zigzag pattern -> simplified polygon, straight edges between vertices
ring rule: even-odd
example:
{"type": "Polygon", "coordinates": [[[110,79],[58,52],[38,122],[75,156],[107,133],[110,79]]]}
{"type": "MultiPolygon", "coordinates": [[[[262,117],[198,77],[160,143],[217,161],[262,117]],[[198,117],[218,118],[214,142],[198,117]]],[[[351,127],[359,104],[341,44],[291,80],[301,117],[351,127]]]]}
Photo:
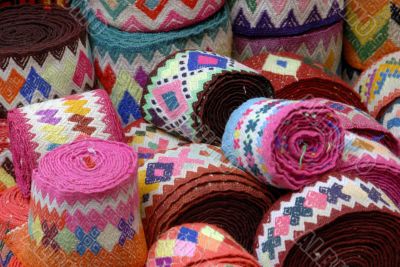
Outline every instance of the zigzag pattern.
{"type": "Polygon", "coordinates": [[[298,35],[310,30],[318,28],[332,24],[341,20],[342,12],[344,8],[344,0],[335,0],[331,1],[327,0],[294,1],[282,0],[272,0],[264,1],[248,0],[244,1],[238,0],[231,0],[231,18],[234,32],[246,36],[273,36],[298,35]]]}
{"type": "Polygon", "coordinates": [[[357,178],[351,179],[343,175],[340,177],[329,176],[328,180],[324,182],[320,181],[311,186],[305,187],[301,192],[292,194],[289,200],[280,202],[280,205],[275,207],[272,211],[269,211],[268,222],[263,221],[261,234],[257,237],[258,246],[256,253],[259,261],[265,266],[280,266],[280,260],[279,253],[287,251],[286,242],[296,240],[297,237],[307,232],[308,225],[314,225],[324,220],[324,225],[327,225],[330,217],[333,211],[340,211],[347,207],[352,209],[357,205],[367,208],[374,207],[380,209],[386,208],[392,211],[400,213],[400,211],[392,201],[386,196],[384,192],[369,182],[365,182],[357,178]],[[296,225],[290,224],[284,234],[276,234],[283,226],[278,223],[282,221],[284,210],[287,210],[296,205],[296,200],[302,198],[310,204],[306,205],[312,209],[311,216],[303,216],[299,215],[299,220],[296,225]],[[342,188],[340,193],[349,196],[347,199],[339,197],[336,202],[332,201],[327,203],[325,199],[326,206],[322,207],[316,207],[312,205],[319,205],[312,202],[311,195],[322,195],[320,188],[331,188],[335,185],[342,188]],[[280,238],[280,244],[271,248],[273,257],[267,253],[262,251],[262,243],[269,239],[268,234],[270,229],[275,230],[274,238],[280,238]],[[375,190],[381,197],[380,201],[375,201],[361,188],[366,188],[370,190],[375,190]]]}
{"type": "Polygon", "coordinates": [[[49,53],[45,58],[44,62],[38,63],[34,57],[27,57],[21,66],[20,61],[13,58],[9,58],[6,64],[1,67],[3,71],[0,74],[0,117],[5,118],[8,110],[18,107],[47,100],[66,96],[75,93],[83,92],[88,88],[92,88],[94,84],[94,75],[93,64],[87,55],[90,55],[89,48],[80,40],[74,48],[65,48],[58,54],[49,53]]]}
{"type": "Polygon", "coordinates": [[[385,127],[390,130],[393,134],[395,136],[400,139],[400,98],[399,98],[393,102],[385,111],[383,115],[380,120],[380,121],[383,125],[385,127]]]}
{"type": "Polygon", "coordinates": [[[204,144],[194,144],[192,145],[182,146],[174,150],[168,150],[164,153],[156,154],[154,158],[145,162],[143,166],[139,168],[138,175],[141,198],[142,199],[143,195],[148,195],[147,201],[142,203],[141,207],[142,211],[142,218],[145,218],[145,209],[153,205],[153,197],[163,194],[163,187],[166,186],[173,185],[176,179],[185,179],[187,172],[195,172],[200,168],[209,168],[210,166],[231,168],[232,166],[223,156],[222,152],[215,151],[211,146],[204,144]],[[172,167],[170,171],[164,171],[162,177],[157,175],[157,170],[163,170],[167,165],[172,167]],[[151,181],[153,175],[161,180],[155,183],[151,181]]]}
{"type": "Polygon", "coordinates": [[[134,1],[128,1],[112,2],[104,0],[89,0],[89,7],[95,12],[97,17],[103,22],[126,32],[159,32],[177,30],[205,20],[222,8],[224,0],[211,0],[207,1],[191,0],[178,1],[164,0],[159,0],[150,2],[142,0],[134,1]]]}
{"type": "Polygon", "coordinates": [[[289,52],[298,54],[304,57],[310,58],[314,61],[322,64],[333,72],[336,72],[340,63],[340,57],[342,50],[342,23],[338,23],[330,27],[303,35],[281,38],[262,38],[258,39],[235,36],[233,50],[234,58],[240,61],[244,61],[249,58],[262,53],[266,53],[289,52]]]}

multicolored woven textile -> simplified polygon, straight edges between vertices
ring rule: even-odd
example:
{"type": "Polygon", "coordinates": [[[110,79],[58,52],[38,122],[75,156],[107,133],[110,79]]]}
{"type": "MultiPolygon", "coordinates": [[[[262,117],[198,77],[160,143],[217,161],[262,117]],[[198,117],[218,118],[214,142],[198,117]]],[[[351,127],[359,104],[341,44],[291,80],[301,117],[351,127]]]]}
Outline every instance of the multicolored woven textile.
{"type": "Polygon", "coordinates": [[[6,244],[13,252],[25,267],[36,266],[143,266],[146,260],[147,250],[145,239],[140,217],[137,178],[137,156],[130,147],[122,143],[95,139],[88,139],[61,146],[44,156],[41,160],[38,167],[33,173],[33,179],[28,222],[8,234],[5,239],[6,244]]]}
{"type": "Polygon", "coordinates": [[[378,143],[354,134],[346,133],[344,150],[341,161],[337,169],[339,173],[343,173],[357,175],[377,185],[381,189],[400,207],[400,180],[398,179],[400,176],[400,158],[394,154],[384,146],[378,143]]]}
{"type": "Polygon", "coordinates": [[[159,129],[152,125],[146,122],[142,118],[124,127],[125,135],[127,139],[127,143],[138,153],[138,160],[139,166],[142,166],[146,160],[153,158],[156,153],[163,152],[167,150],[176,148],[183,145],[187,143],[187,142],[164,131],[159,129]]]}
{"type": "Polygon", "coordinates": [[[81,92],[93,87],[94,79],[94,70],[90,55],[90,49],[85,28],[76,21],[81,16],[62,8],[54,5],[49,8],[42,5],[27,5],[3,8],[0,14],[1,27],[0,36],[0,118],[6,118],[8,110],[13,108],[81,92]]]}
{"type": "MultiPolygon", "coordinates": [[[[210,50],[220,54],[230,56],[231,52],[232,33],[228,15],[228,11],[224,8],[206,21],[188,28],[178,31],[163,33],[133,33],[123,32],[103,24],[94,16],[92,12],[88,12],[86,16],[90,22],[89,29],[91,33],[91,43],[93,46],[93,53],[95,60],[95,70],[98,81],[102,88],[107,89],[124,125],[142,117],[139,106],[142,96],[143,88],[146,84],[150,73],[158,64],[173,52],[188,49],[210,50]]],[[[83,0],[81,4],[81,9],[85,10],[85,5],[82,6],[83,0]]]]}
{"type": "Polygon", "coordinates": [[[88,92],[74,95],[59,99],[51,100],[10,111],[8,115],[8,119],[10,131],[10,149],[12,153],[16,177],[17,182],[24,196],[29,197],[31,181],[31,176],[33,169],[37,167],[38,162],[46,153],[63,144],[69,143],[76,140],[92,137],[122,142],[125,140],[123,130],[117,115],[107,94],[104,90],[96,90],[88,92]]]}
{"type": "Polygon", "coordinates": [[[15,185],[14,176],[14,167],[12,161],[12,157],[11,153],[9,149],[9,141],[8,128],[7,121],[3,119],[0,119],[0,192],[15,185]]]}
{"type": "Polygon", "coordinates": [[[342,60],[342,78],[348,85],[353,86],[357,83],[362,71],[354,68],[349,65],[343,57],[342,60]]]}
{"type": "MultiPolygon", "coordinates": [[[[247,37],[235,35],[233,41],[233,55],[236,60],[243,61],[253,56],[268,52],[272,53],[283,52],[291,52],[311,59],[316,62],[320,63],[333,72],[337,73],[340,63],[342,48],[342,22],[340,22],[325,28],[321,28],[301,35],[285,37],[245,38],[247,37]]],[[[288,1],[293,3],[298,1],[288,1]]]]}
{"type": "Polygon", "coordinates": [[[62,6],[67,6],[68,0],[0,0],[0,7],[4,7],[16,5],[27,4],[43,4],[47,5],[56,4],[62,6]]]}
{"type": "Polygon", "coordinates": [[[1,209],[0,218],[0,229],[6,228],[10,229],[14,229],[16,227],[20,226],[26,222],[28,217],[29,205],[29,200],[23,197],[20,190],[17,186],[13,186],[0,193],[0,211],[1,209]]]}
{"type": "Polygon", "coordinates": [[[329,100],[325,100],[321,99],[319,103],[326,105],[334,110],[337,116],[340,118],[343,128],[348,131],[368,139],[372,141],[377,142],[387,147],[390,151],[396,155],[400,156],[400,140],[394,136],[391,132],[380,124],[372,117],[367,113],[360,110],[352,106],[341,103],[334,102],[329,100]]]}
{"type": "Polygon", "coordinates": [[[256,228],[263,214],[276,198],[275,191],[258,182],[255,178],[231,165],[218,147],[204,144],[191,144],[161,153],[156,154],[154,158],[146,161],[143,167],[139,168],[139,183],[142,205],[142,217],[149,246],[154,243],[159,235],[171,227],[190,222],[201,222],[214,224],[225,230],[239,243],[247,249],[251,250],[256,228]]]}
{"type": "Polygon", "coordinates": [[[379,119],[385,111],[386,108],[394,101],[400,97],[400,52],[395,52],[384,57],[375,63],[362,73],[358,82],[355,86],[355,89],[359,91],[363,101],[366,103],[369,111],[375,118],[379,119]]]}
{"type": "Polygon", "coordinates": [[[335,114],[334,110],[316,100],[294,101],[256,98],[248,101],[233,112],[226,126],[222,142],[222,149],[225,155],[236,166],[251,173],[262,182],[281,188],[297,190],[317,180],[319,176],[330,171],[335,168],[342,155],[344,140],[344,131],[339,117],[335,114]]]}
{"type": "Polygon", "coordinates": [[[187,51],[177,53],[163,61],[152,74],[144,93],[142,106],[145,119],[160,128],[177,135],[182,136],[192,141],[206,142],[211,144],[220,142],[227,121],[232,111],[248,99],[255,97],[273,97],[273,90],[268,80],[253,70],[229,58],[208,52],[194,51],[187,51]]]}
{"type": "Polygon", "coordinates": [[[345,19],[346,23],[344,29],[344,55],[347,62],[354,68],[360,70],[364,70],[380,58],[389,53],[399,50],[400,44],[399,26],[396,21],[391,19],[390,0],[355,0],[349,2],[346,6],[346,15],[345,19]]]}
{"type": "Polygon", "coordinates": [[[255,258],[246,251],[227,233],[223,230],[211,224],[197,223],[191,223],[174,227],[162,234],[150,249],[148,259],[146,266],[151,267],[176,266],[211,266],[215,267],[232,266],[260,267],[255,258]]]}
{"type": "Polygon", "coordinates": [[[99,20],[106,24],[114,27],[126,32],[160,32],[178,30],[202,22],[214,14],[222,8],[225,2],[224,0],[181,0],[177,1],[171,0],[161,0],[149,1],[141,0],[137,1],[133,0],[125,1],[103,0],[85,0],[89,2],[89,6],[95,13],[99,20]]]}
{"type": "Polygon", "coordinates": [[[344,7],[344,0],[311,0],[307,1],[275,0],[266,0],[262,1],[256,0],[230,0],[231,10],[231,17],[234,33],[251,37],[258,36],[276,36],[299,35],[311,30],[330,25],[341,20],[344,7]]]}
{"type": "Polygon", "coordinates": [[[332,174],[311,185],[307,186],[299,192],[286,195],[276,202],[272,208],[266,213],[259,228],[255,248],[258,259],[262,266],[363,266],[367,267],[378,266],[400,266],[400,259],[398,253],[400,242],[398,235],[400,227],[400,211],[382,191],[372,183],[363,181],[359,178],[332,174]]]}
{"type": "Polygon", "coordinates": [[[326,68],[308,58],[304,58],[295,54],[286,52],[274,54],[264,53],[247,59],[244,64],[258,71],[271,82],[275,90],[276,98],[297,100],[313,98],[324,98],[339,102],[345,103],[356,107],[365,111],[367,110],[365,106],[361,101],[359,94],[338,77],[326,68]]]}
{"type": "Polygon", "coordinates": [[[382,115],[380,119],[380,121],[383,125],[385,127],[389,130],[400,140],[400,98],[396,99],[392,104],[387,107],[385,111],[382,115]]]}

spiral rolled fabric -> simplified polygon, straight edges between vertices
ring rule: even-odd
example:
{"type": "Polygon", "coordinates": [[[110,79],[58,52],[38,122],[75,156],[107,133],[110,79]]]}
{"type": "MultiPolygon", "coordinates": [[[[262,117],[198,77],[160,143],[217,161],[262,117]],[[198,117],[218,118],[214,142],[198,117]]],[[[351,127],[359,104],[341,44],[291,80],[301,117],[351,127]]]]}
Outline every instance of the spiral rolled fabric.
{"type": "Polygon", "coordinates": [[[253,241],[256,228],[263,214],[281,192],[267,187],[248,174],[234,167],[223,155],[219,147],[203,144],[190,144],[162,153],[156,154],[154,158],[146,161],[144,166],[140,167],[138,172],[141,197],[142,218],[149,247],[154,243],[159,235],[174,226],[192,222],[201,222],[214,224],[227,232],[240,244],[245,248],[251,251],[253,241]]]}
{"type": "Polygon", "coordinates": [[[388,148],[377,142],[352,133],[346,133],[344,149],[342,157],[337,168],[337,172],[345,174],[356,175],[375,184],[388,195],[399,208],[400,206],[400,182],[398,178],[400,177],[400,158],[391,152],[388,148]]]}
{"type": "Polygon", "coordinates": [[[137,177],[137,155],[128,145],[118,142],[89,138],[58,147],[43,157],[33,173],[33,178],[29,214],[27,223],[6,235],[5,242],[25,267],[35,266],[143,266],[146,260],[147,250],[143,229],[140,218],[137,177]]]}
{"type": "Polygon", "coordinates": [[[338,266],[378,266],[387,267],[399,265],[398,249],[400,245],[398,237],[400,229],[400,211],[386,195],[374,184],[363,180],[357,177],[335,174],[331,174],[312,185],[304,187],[300,192],[288,194],[277,201],[274,205],[265,215],[258,229],[255,245],[257,257],[262,266],[328,266],[334,264],[338,266]]]}
{"type": "Polygon", "coordinates": [[[252,37],[256,36],[260,37],[271,36],[277,37],[278,36],[299,35],[311,30],[330,25],[342,20],[344,5],[344,0],[322,1],[318,0],[304,1],[290,1],[268,0],[264,1],[250,0],[230,0],[231,10],[231,18],[233,30],[235,34],[252,37]]]}
{"type": "Polygon", "coordinates": [[[9,141],[8,127],[6,119],[0,119],[0,192],[15,185],[15,180],[14,167],[12,161],[12,157],[11,153],[9,149],[10,142],[9,141]]]}
{"type": "Polygon", "coordinates": [[[148,1],[127,1],[91,0],[87,0],[89,6],[100,20],[105,24],[112,26],[125,32],[166,32],[181,29],[195,24],[200,23],[216,13],[222,8],[225,2],[224,0],[211,0],[207,1],[199,0],[182,0],[178,1],[168,0],[161,1],[159,0],[150,2],[148,1]]]}
{"type": "Polygon", "coordinates": [[[131,123],[124,128],[126,140],[127,144],[131,146],[138,154],[138,162],[139,166],[142,166],[146,160],[153,158],[156,153],[163,152],[167,150],[176,148],[187,143],[186,141],[157,128],[153,125],[146,122],[142,119],[136,121],[131,123]]]}
{"type": "Polygon", "coordinates": [[[95,90],[92,91],[74,95],[63,98],[51,100],[12,110],[8,115],[8,120],[10,132],[10,149],[12,153],[17,184],[19,185],[22,193],[25,197],[29,196],[31,181],[31,176],[33,169],[37,167],[37,163],[46,153],[63,144],[69,143],[76,140],[92,137],[114,141],[124,142],[125,139],[122,127],[108,95],[104,90],[95,90]]]}
{"type": "Polygon", "coordinates": [[[91,10],[87,11],[84,1],[74,1],[73,4],[78,5],[89,22],[89,29],[95,64],[95,71],[99,85],[109,93],[124,125],[142,117],[139,107],[143,91],[148,79],[149,75],[157,65],[173,52],[188,49],[210,50],[220,54],[230,56],[231,52],[232,32],[227,9],[223,8],[207,20],[199,24],[177,31],[161,33],[135,33],[123,32],[111,27],[108,27],[97,19],[91,10]]]}
{"type": "Polygon", "coordinates": [[[366,107],[362,102],[357,90],[356,91],[328,69],[316,63],[309,58],[305,58],[295,54],[286,52],[276,53],[277,54],[265,53],[251,57],[242,63],[258,71],[271,82],[275,90],[276,98],[284,99],[297,100],[312,98],[324,98],[354,106],[362,110],[367,111],[366,107]]]}
{"type": "Polygon", "coordinates": [[[342,155],[344,143],[344,130],[339,117],[335,114],[334,110],[324,104],[319,103],[318,99],[314,100],[295,101],[260,98],[256,98],[248,101],[233,112],[227,124],[222,141],[222,149],[226,157],[236,166],[252,174],[261,182],[281,188],[296,190],[317,180],[319,176],[333,170],[338,163],[342,155]]]}
{"type": "MultiPolygon", "coordinates": [[[[362,71],[387,54],[398,51],[400,47],[399,26],[395,19],[392,19],[392,14],[389,0],[378,1],[364,0],[350,1],[346,8],[343,47],[344,56],[346,61],[354,68],[362,71]]],[[[396,16],[394,11],[394,17],[396,16]]]]}
{"type": "Polygon", "coordinates": [[[94,86],[94,71],[86,29],[75,19],[82,19],[80,15],[74,11],[70,12],[64,8],[54,5],[48,7],[44,5],[24,5],[3,8],[0,13],[0,18],[2,29],[0,33],[0,118],[6,118],[8,111],[14,108],[86,91],[94,86]]]}
{"type": "Polygon", "coordinates": [[[146,265],[147,267],[170,266],[237,266],[259,267],[260,266],[254,257],[243,248],[225,231],[211,224],[199,223],[189,223],[173,227],[162,234],[150,249],[146,265]]]}
{"type": "MultiPolygon", "coordinates": [[[[267,52],[271,53],[288,52],[300,55],[311,59],[316,62],[320,63],[331,71],[335,73],[339,70],[340,62],[342,51],[342,41],[343,37],[342,32],[343,22],[338,22],[327,27],[320,28],[300,35],[284,37],[265,37],[253,38],[235,35],[233,41],[233,57],[241,62],[256,55],[267,52]]],[[[297,1],[288,1],[292,3],[297,1]]]]}
{"type": "Polygon", "coordinates": [[[176,53],[160,63],[150,77],[142,101],[144,119],[169,132],[192,141],[204,141],[211,144],[218,144],[223,133],[226,122],[233,110],[249,99],[255,97],[273,97],[274,91],[269,81],[257,72],[229,58],[209,52],[195,51],[186,51],[176,53]]]}

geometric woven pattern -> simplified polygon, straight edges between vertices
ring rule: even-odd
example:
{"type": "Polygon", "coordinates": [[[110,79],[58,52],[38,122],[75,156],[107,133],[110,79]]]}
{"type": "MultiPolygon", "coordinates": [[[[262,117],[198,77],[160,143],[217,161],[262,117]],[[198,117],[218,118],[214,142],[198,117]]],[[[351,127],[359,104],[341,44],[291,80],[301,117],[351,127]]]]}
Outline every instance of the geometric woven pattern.
{"type": "Polygon", "coordinates": [[[224,0],[210,0],[206,1],[192,0],[175,1],[167,0],[157,0],[153,1],[139,0],[116,1],[110,0],[89,0],[89,6],[95,13],[99,20],[107,24],[126,32],[160,32],[176,30],[198,23],[210,17],[220,9],[224,4],[224,0]]]}
{"type": "Polygon", "coordinates": [[[93,261],[102,261],[104,265],[111,266],[129,265],[134,266],[143,266],[147,251],[140,215],[137,179],[137,157],[129,146],[118,142],[113,142],[96,139],[88,139],[79,141],[57,148],[43,157],[33,175],[30,206],[27,224],[13,232],[6,239],[7,244],[25,266],[36,266],[40,263],[47,265],[52,265],[51,261],[59,260],[69,266],[92,266],[93,261]],[[42,257],[39,253],[44,250],[48,252],[42,257]]]}
{"type": "MultiPolygon", "coordinates": [[[[10,8],[3,13],[2,21],[15,14],[26,14],[26,22],[23,15],[17,17],[26,24],[47,15],[46,30],[34,28],[30,38],[41,38],[42,31],[67,31],[62,39],[55,32],[55,37],[47,37],[35,44],[35,40],[25,40],[29,47],[22,47],[6,43],[5,53],[0,55],[0,118],[6,118],[7,110],[51,99],[67,96],[74,93],[79,93],[93,87],[94,81],[94,68],[91,60],[86,30],[78,24],[71,15],[63,9],[54,7],[52,12],[43,14],[43,9],[37,8],[31,8],[27,6],[23,8],[10,8]],[[65,28],[57,29],[54,21],[58,17],[65,28]],[[14,57],[15,53],[19,54],[19,57],[14,57]],[[49,48],[43,49],[44,44],[49,48]]],[[[15,27],[15,32],[24,32],[14,25],[19,24],[13,21],[11,27],[15,27]]],[[[7,28],[6,24],[2,26],[7,28]]]]}
{"type": "MultiPolygon", "coordinates": [[[[225,55],[231,55],[231,46],[232,34],[227,11],[224,7],[216,15],[201,23],[181,30],[163,33],[136,33],[124,32],[112,27],[108,27],[104,24],[90,11],[85,13],[86,18],[90,21],[89,31],[99,33],[90,35],[98,81],[101,88],[105,89],[110,95],[114,105],[119,114],[124,125],[141,117],[138,106],[141,100],[143,88],[146,84],[150,72],[163,60],[172,53],[180,50],[191,49],[210,50],[225,55]]],[[[73,4],[87,11],[86,1],[74,1],[73,4]]],[[[144,1],[150,3],[157,3],[157,1],[144,1]]]]}
{"type": "Polygon", "coordinates": [[[374,118],[379,119],[383,112],[385,112],[385,108],[397,98],[400,98],[400,52],[396,52],[387,55],[375,63],[362,73],[357,84],[354,86],[355,90],[359,91],[363,101],[367,104],[368,110],[374,118]]]}
{"type": "Polygon", "coordinates": [[[340,64],[342,49],[342,42],[343,36],[342,31],[343,25],[341,21],[328,27],[324,27],[301,35],[282,37],[270,37],[248,38],[243,36],[237,35],[234,36],[233,45],[233,55],[236,60],[243,61],[251,57],[264,53],[290,52],[311,59],[315,62],[321,64],[332,72],[336,73],[340,64]]]}
{"type": "Polygon", "coordinates": [[[8,119],[10,127],[11,150],[13,154],[13,160],[19,164],[14,164],[17,182],[21,188],[22,193],[26,196],[29,195],[31,175],[32,170],[37,166],[37,162],[48,152],[63,144],[69,143],[73,141],[90,137],[95,137],[100,139],[120,141],[124,141],[123,131],[111,102],[107,94],[104,90],[96,90],[35,104],[14,110],[8,113],[8,119]]]}
{"type": "Polygon", "coordinates": [[[302,1],[272,0],[259,1],[255,0],[230,0],[231,10],[231,18],[234,33],[247,36],[276,36],[299,35],[307,31],[325,26],[330,25],[342,19],[342,14],[344,7],[344,0],[323,1],[319,0],[302,1]]]}
{"type": "Polygon", "coordinates": [[[344,29],[344,52],[345,58],[351,67],[360,70],[364,70],[365,68],[381,58],[385,55],[398,50],[400,43],[400,39],[398,33],[399,26],[395,21],[391,19],[390,2],[392,1],[387,0],[379,1],[362,0],[350,1],[346,8],[346,15],[345,19],[346,23],[344,29]]]}
{"type": "Polygon", "coordinates": [[[380,121],[383,125],[385,127],[390,131],[392,132],[394,136],[400,139],[400,97],[399,97],[386,109],[380,120],[380,121]]]}
{"type": "Polygon", "coordinates": [[[6,120],[0,119],[0,192],[15,185],[15,180],[14,167],[12,161],[12,157],[11,153],[9,149],[9,143],[8,126],[6,120]]]}
{"type": "Polygon", "coordinates": [[[146,160],[154,158],[155,153],[163,152],[170,149],[176,148],[187,143],[187,142],[181,139],[163,131],[148,123],[141,119],[130,124],[124,129],[127,142],[138,154],[138,160],[139,166],[142,166],[146,160]]]}
{"type": "Polygon", "coordinates": [[[202,223],[194,223],[190,224],[186,224],[174,227],[168,230],[160,236],[156,243],[152,246],[149,252],[148,262],[146,266],[152,267],[175,266],[188,266],[196,262],[200,262],[206,266],[234,266],[229,263],[235,263],[235,266],[244,266],[253,267],[260,266],[253,257],[232,238],[229,234],[215,226],[202,223]]]}
{"type": "MultiPolygon", "coordinates": [[[[369,257],[376,254],[383,254],[386,247],[394,246],[391,250],[398,250],[398,241],[395,233],[400,225],[400,211],[388,197],[380,189],[370,182],[366,182],[357,177],[353,178],[342,175],[329,175],[314,184],[304,187],[300,192],[292,193],[278,201],[274,205],[266,214],[259,228],[255,247],[258,260],[264,266],[282,266],[283,262],[292,262],[289,266],[300,266],[292,263],[296,260],[296,255],[303,260],[304,266],[311,266],[312,262],[336,262],[340,267],[352,262],[351,258],[360,253],[369,257]],[[378,236],[383,235],[394,244],[384,242],[377,245],[374,250],[359,250],[357,244],[363,243],[367,245],[371,243],[379,243],[379,241],[366,241],[372,233],[378,236]],[[351,237],[356,239],[351,239],[353,243],[348,243],[347,249],[342,250],[342,242],[344,237],[351,237]],[[359,221],[358,216],[365,214],[366,219],[359,221]],[[320,257],[308,254],[307,253],[318,253],[320,257]],[[355,229],[360,229],[358,234],[352,233],[355,229]],[[330,233],[329,237],[323,237],[324,233],[330,233]],[[388,222],[383,219],[388,217],[392,219],[388,222]],[[335,253],[326,253],[328,248],[335,253]],[[300,254],[296,254],[297,250],[301,250],[300,254]],[[312,245],[308,242],[313,239],[312,245]],[[318,247],[313,246],[318,242],[318,247]],[[339,222],[345,220],[345,224],[339,222]]],[[[399,264],[399,258],[394,255],[388,254],[391,259],[399,264]]]]}
{"type": "Polygon", "coordinates": [[[68,2],[64,0],[1,0],[0,3],[0,7],[5,7],[13,5],[28,4],[36,4],[40,3],[48,5],[49,4],[56,4],[61,6],[65,6],[65,2],[68,2]]]}

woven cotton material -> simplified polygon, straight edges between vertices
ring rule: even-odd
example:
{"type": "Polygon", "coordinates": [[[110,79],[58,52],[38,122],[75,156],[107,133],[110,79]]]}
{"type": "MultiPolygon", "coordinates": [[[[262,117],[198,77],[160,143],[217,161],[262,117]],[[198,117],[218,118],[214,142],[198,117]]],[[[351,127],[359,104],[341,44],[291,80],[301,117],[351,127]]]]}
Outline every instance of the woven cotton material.
{"type": "Polygon", "coordinates": [[[29,204],[29,200],[24,198],[21,193],[19,188],[17,186],[13,186],[0,193],[0,211],[1,209],[0,218],[0,229],[5,228],[12,229],[16,227],[20,226],[26,222],[28,217],[29,204]]]}
{"type": "Polygon", "coordinates": [[[387,107],[385,111],[382,115],[380,119],[380,121],[384,127],[385,127],[392,132],[394,136],[396,136],[400,141],[400,98],[396,99],[392,104],[387,107]]]}
{"type": "Polygon", "coordinates": [[[342,22],[337,23],[325,28],[320,28],[310,32],[305,33],[301,35],[285,37],[246,38],[246,37],[235,35],[233,41],[233,57],[237,60],[244,61],[253,56],[268,52],[270,53],[285,52],[289,52],[309,58],[316,62],[320,63],[333,72],[337,72],[339,68],[342,50],[342,22]]]}
{"type": "Polygon", "coordinates": [[[56,4],[60,6],[67,6],[68,0],[0,0],[0,7],[6,7],[15,5],[28,4],[43,4],[47,5],[56,4]]]}
{"type": "Polygon", "coordinates": [[[354,68],[349,65],[343,57],[342,60],[342,79],[349,85],[353,87],[358,81],[359,77],[360,76],[362,71],[354,68]]]}
{"type": "Polygon", "coordinates": [[[380,188],[400,207],[400,180],[398,179],[400,176],[400,158],[394,154],[384,146],[380,144],[357,135],[348,133],[345,138],[345,143],[344,150],[341,161],[337,169],[339,173],[346,173],[353,174],[372,182],[380,188]]]}
{"type": "Polygon", "coordinates": [[[330,171],[335,168],[342,155],[344,140],[344,131],[339,117],[335,114],[334,110],[316,100],[294,101],[257,98],[248,101],[233,112],[227,124],[222,141],[222,150],[234,165],[252,174],[262,182],[281,188],[296,190],[317,180],[319,176],[330,171]]]}
{"type": "Polygon", "coordinates": [[[346,23],[344,29],[344,55],[346,60],[352,67],[360,70],[364,70],[370,65],[385,55],[400,49],[400,43],[399,26],[395,20],[391,19],[390,0],[355,0],[346,5],[346,14],[345,19],[346,23]]]}
{"type": "Polygon", "coordinates": [[[195,24],[200,23],[220,10],[226,1],[222,0],[163,0],[149,1],[141,0],[137,1],[133,0],[124,1],[102,0],[87,0],[89,6],[95,13],[99,20],[106,24],[114,27],[126,32],[160,32],[178,30],[195,24]]]}
{"type": "Polygon", "coordinates": [[[308,1],[266,0],[262,1],[256,0],[230,0],[231,10],[231,19],[233,27],[233,31],[237,34],[253,37],[254,36],[276,36],[299,35],[307,31],[325,26],[330,25],[341,20],[344,7],[344,0],[314,0],[308,1]]]}
{"type": "Polygon", "coordinates": [[[273,207],[266,213],[258,229],[255,245],[256,254],[262,266],[334,266],[364,266],[368,267],[377,266],[388,267],[400,265],[400,260],[398,252],[400,244],[398,236],[400,228],[400,211],[393,203],[376,185],[362,180],[358,177],[351,177],[343,175],[330,175],[311,185],[307,186],[299,192],[286,195],[275,203],[273,207]]]}
{"type": "Polygon", "coordinates": [[[48,101],[13,110],[9,112],[8,117],[10,132],[10,147],[12,154],[17,182],[24,196],[29,197],[31,181],[31,174],[38,162],[46,153],[63,144],[69,143],[73,141],[90,137],[95,137],[101,139],[124,142],[124,137],[123,130],[117,115],[107,94],[104,90],[96,90],[63,98],[48,101]]]}
{"type": "Polygon", "coordinates": [[[174,266],[211,266],[215,267],[232,266],[237,266],[258,267],[259,265],[254,257],[246,251],[227,233],[223,230],[211,224],[197,223],[190,223],[177,226],[170,229],[163,233],[149,250],[149,254],[146,266],[149,267],[174,266]]]}
{"type": "Polygon", "coordinates": [[[128,146],[122,143],[90,138],[62,146],[45,155],[41,160],[37,168],[33,173],[33,179],[28,222],[8,234],[5,241],[8,246],[22,263],[25,267],[36,266],[143,266],[146,260],[147,250],[140,217],[137,178],[137,154],[128,146]]]}
{"type": "Polygon", "coordinates": [[[90,49],[85,28],[76,19],[82,18],[76,13],[57,6],[46,7],[42,5],[27,5],[23,6],[8,7],[0,11],[0,18],[2,30],[0,32],[0,118],[6,118],[8,110],[46,100],[65,96],[81,92],[93,87],[94,79],[94,70],[90,55],[90,49]]]}
{"type": "MultiPolygon", "coordinates": [[[[188,49],[210,50],[230,57],[231,51],[232,34],[227,10],[224,8],[207,20],[199,24],[177,31],[162,33],[133,33],[123,32],[103,24],[94,16],[92,12],[87,12],[86,16],[90,22],[89,27],[91,33],[91,43],[93,46],[93,53],[95,60],[95,70],[98,81],[101,87],[107,90],[122,121],[125,125],[133,121],[142,117],[139,107],[139,103],[142,97],[143,88],[147,82],[149,74],[158,64],[173,52],[188,49]]],[[[85,10],[85,6],[83,5],[82,9],[85,10]]]]}
{"type": "Polygon", "coordinates": [[[174,149],[187,143],[186,141],[157,128],[153,125],[146,122],[142,119],[136,121],[131,123],[124,128],[127,143],[138,153],[138,160],[139,166],[142,166],[146,160],[153,158],[156,153],[160,153],[170,149],[174,149]]]}
{"type": "Polygon", "coordinates": [[[355,86],[355,90],[359,91],[363,101],[367,104],[368,109],[372,116],[380,120],[380,118],[390,104],[400,97],[400,52],[395,52],[384,57],[375,63],[362,73],[358,82],[355,86]]]}
{"type": "Polygon", "coordinates": [[[247,249],[251,249],[256,228],[263,214],[276,198],[276,192],[268,188],[246,173],[236,168],[224,157],[219,147],[203,144],[191,144],[161,153],[156,154],[154,158],[146,161],[143,167],[139,168],[139,183],[142,205],[142,217],[149,246],[154,243],[159,235],[174,226],[190,222],[201,222],[215,224],[229,233],[236,241],[247,249]]]}
{"type": "Polygon", "coordinates": [[[305,58],[288,52],[280,52],[282,53],[272,54],[264,53],[247,59],[244,64],[258,71],[271,82],[275,90],[276,98],[285,99],[297,100],[313,98],[324,98],[354,106],[365,111],[367,110],[365,106],[361,101],[359,94],[337,76],[328,69],[313,61],[309,58],[305,58]]]}
{"type": "Polygon", "coordinates": [[[14,176],[15,176],[14,171],[14,167],[12,161],[12,157],[11,153],[9,149],[9,138],[7,121],[3,119],[0,119],[0,192],[15,185],[14,176]]]}
{"type": "Polygon", "coordinates": [[[160,128],[193,141],[212,143],[219,143],[227,121],[232,111],[250,98],[257,97],[273,97],[273,89],[268,80],[253,70],[229,58],[208,52],[194,51],[186,51],[177,53],[163,61],[152,74],[146,87],[142,105],[144,118],[160,128]]]}

